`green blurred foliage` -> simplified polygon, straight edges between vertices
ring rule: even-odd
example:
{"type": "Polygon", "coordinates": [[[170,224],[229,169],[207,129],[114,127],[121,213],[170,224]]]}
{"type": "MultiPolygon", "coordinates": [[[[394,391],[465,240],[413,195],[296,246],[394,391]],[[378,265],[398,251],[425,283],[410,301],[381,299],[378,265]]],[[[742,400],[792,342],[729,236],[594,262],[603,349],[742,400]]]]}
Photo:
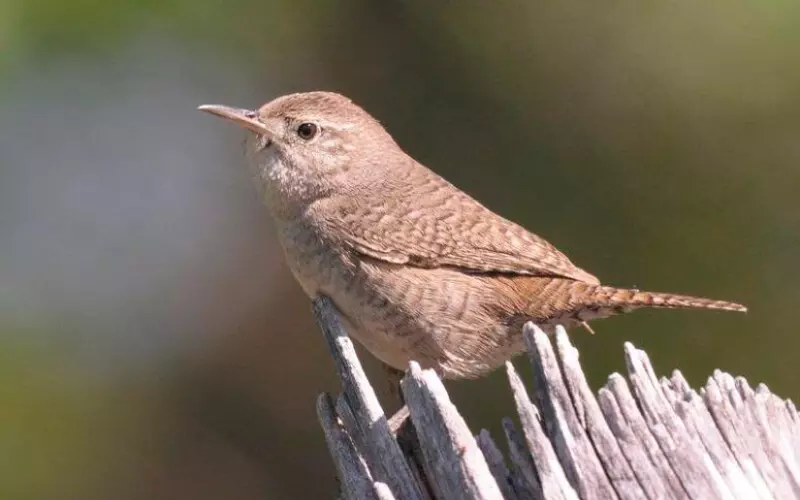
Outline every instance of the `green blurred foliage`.
{"type": "Polygon", "coordinates": [[[0,413],[0,434],[4,471],[0,487],[0,497],[11,499],[38,498],[84,498],[98,487],[97,477],[113,472],[117,474],[129,453],[119,453],[120,448],[132,448],[131,422],[135,420],[140,427],[146,420],[141,406],[133,406],[135,391],[127,392],[124,398],[101,381],[91,378],[70,360],[66,359],[50,346],[30,340],[40,336],[34,331],[10,331],[4,328],[3,337],[15,336],[16,342],[4,341],[0,356],[0,398],[3,402],[3,409],[0,413]]]}

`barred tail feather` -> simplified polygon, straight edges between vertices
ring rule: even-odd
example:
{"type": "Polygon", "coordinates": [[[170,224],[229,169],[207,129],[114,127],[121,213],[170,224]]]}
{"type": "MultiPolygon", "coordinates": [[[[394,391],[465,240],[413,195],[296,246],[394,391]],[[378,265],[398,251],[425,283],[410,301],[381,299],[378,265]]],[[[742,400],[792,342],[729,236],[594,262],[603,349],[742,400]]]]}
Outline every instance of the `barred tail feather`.
{"type": "Polygon", "coordinates": [[[744,312],[748,309],[740,304],[732,302],[696,297],[665,293],[640,291],[633,289],[623,289],[604,286],[596,286],[594,290],[587,295],[586,306],[591,307],[633,309],[642,307],[665,308],[691,308],[744,312]]]}
{"type": "Polygon", "coordinates": [[[502,286],[500,291],[512,298],[526,298],[524,303],[513,301],[501,310],[501,314],[507,314],[509,309],[523,312],[514,315],[514,319],[534,322],[540,325],[552,325],[561,324],[566,327],[587,326],[586,322],[629,312],[641,308],[686,308],[746,312],[748,308],[737,303],[668,293],[651,292],[606,286],[560,278],[519,277],[501,279],[495,278],[490,282],[495,286],[502,286]]]}

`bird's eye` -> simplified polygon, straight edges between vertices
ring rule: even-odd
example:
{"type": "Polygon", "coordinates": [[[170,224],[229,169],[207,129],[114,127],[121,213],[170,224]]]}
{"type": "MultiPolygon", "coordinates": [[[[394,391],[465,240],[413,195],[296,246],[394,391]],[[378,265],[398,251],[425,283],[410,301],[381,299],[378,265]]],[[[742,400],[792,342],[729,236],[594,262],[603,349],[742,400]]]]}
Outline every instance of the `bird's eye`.
{"type": "Polygon", "coordinates": [[[310,140],[316,136],[318,132],[318,127],[316,124],[307,122],[299,125],[297,129],[297,133],[299,137],[305,140],[310,140]]]}

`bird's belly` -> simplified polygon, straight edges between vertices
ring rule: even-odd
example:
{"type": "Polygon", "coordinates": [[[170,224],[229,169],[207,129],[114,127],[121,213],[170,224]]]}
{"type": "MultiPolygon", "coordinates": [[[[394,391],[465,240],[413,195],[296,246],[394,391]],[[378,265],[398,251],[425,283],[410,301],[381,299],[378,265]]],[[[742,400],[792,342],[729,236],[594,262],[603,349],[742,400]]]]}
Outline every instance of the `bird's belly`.
{"type": "Polygon", "coordinates": [[[369,282],[369,278],[357,264],[344,256],[295,248],[286,248],[287,263],[296,280],[310,298],[320,295],[326,295],[333,301],[341,315],[347,332],[383,362],[399,369],[406,369],[410,359],[402,337],[407,334],[412,321],[402,313],[403,308],[398,308],[384,297],[375,293],[369,282]]]}
{"type": "Polygon", "coordinates": [[[405,312],[405,308],[389,301],[387,297],[376,291],[363,271],[357,264],[340,257],[305,255],[307,256],[287,255],[287,260],[292,273],[307,295],[312,298],[318,295],[326,295],[333,301],[342,317],[347,333],[363,345],[375,356],[388,365],[401,369],[408,368],[408,361],[413,358],[408,354],[408,343],[404,337],[425,334],[405,312]]]}
{"type": "Polygon", "coordinates": [[[492,313],[490,304],[493,299],[485,285],[475,278],[456,271],[439,269],[424,269],[389,264],[361,258],[354,266],[344,265],[330,276],[331,280],[322,285],[318,292],[330,296],[343,315],[350,334],[383,362],[401,370],[407,369],[410,360],[415,360],[425,368],[433,368],[447,378],[476,377],[494,369],[522,349],[521,335],[511,330],[508,324],[492,313]]]}
{"type": "Polygon", "coordinates": [[[300,242],[295,236],[293,245],[284,245],[287,262],[294,276],[309,297],[323,294],[331,298],[342,315],[347,332],[384,363],[402,370],[407,369],[409,360],[415,360],[426,368],[433,368],[447,378],[476,377],[494,369],[522,349],[521,337],[492,312],[492,292],[476,277],[445,269],[426,269],[390,264],[342,252],[331,251],[331,247],[313,238],[300,242]]]}

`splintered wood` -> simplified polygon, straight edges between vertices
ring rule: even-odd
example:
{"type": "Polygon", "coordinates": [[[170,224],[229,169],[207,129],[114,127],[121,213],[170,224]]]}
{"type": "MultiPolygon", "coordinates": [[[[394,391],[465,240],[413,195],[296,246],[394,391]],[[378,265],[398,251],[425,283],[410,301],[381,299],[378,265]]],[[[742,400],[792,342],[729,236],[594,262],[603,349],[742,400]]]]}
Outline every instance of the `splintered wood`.
{"type": "Polygon", "coordinates": [[[508,452],[507,459],[486,429],[474,436],[435,373],[412,363],[401,385],[410,414],[413,446],[400,446],[340,322],[335,307],[327,297],[317,297],[312,306],[336,365],[344,392],[335,400],[323,393],[317,403],[318,416],[339,477],[342,499],[519,499],[800,499],[800,417],[793,403],[773,395],[763,384],[754,389],[745,380],[717,370],[700,391],[692,390],[678,370],[669,378],[657,378],[646,353],[626,343],[624,348],[628,377],[613,373],[595,397],[588,386],[575,350],[563,328],[556,329],[555,349],[549,337],[532,323],[524,326],[523,333],[534,376],[530,396],[511,362],[505,365],[520,427],[507,417],[502,421],[508,452]]]}

